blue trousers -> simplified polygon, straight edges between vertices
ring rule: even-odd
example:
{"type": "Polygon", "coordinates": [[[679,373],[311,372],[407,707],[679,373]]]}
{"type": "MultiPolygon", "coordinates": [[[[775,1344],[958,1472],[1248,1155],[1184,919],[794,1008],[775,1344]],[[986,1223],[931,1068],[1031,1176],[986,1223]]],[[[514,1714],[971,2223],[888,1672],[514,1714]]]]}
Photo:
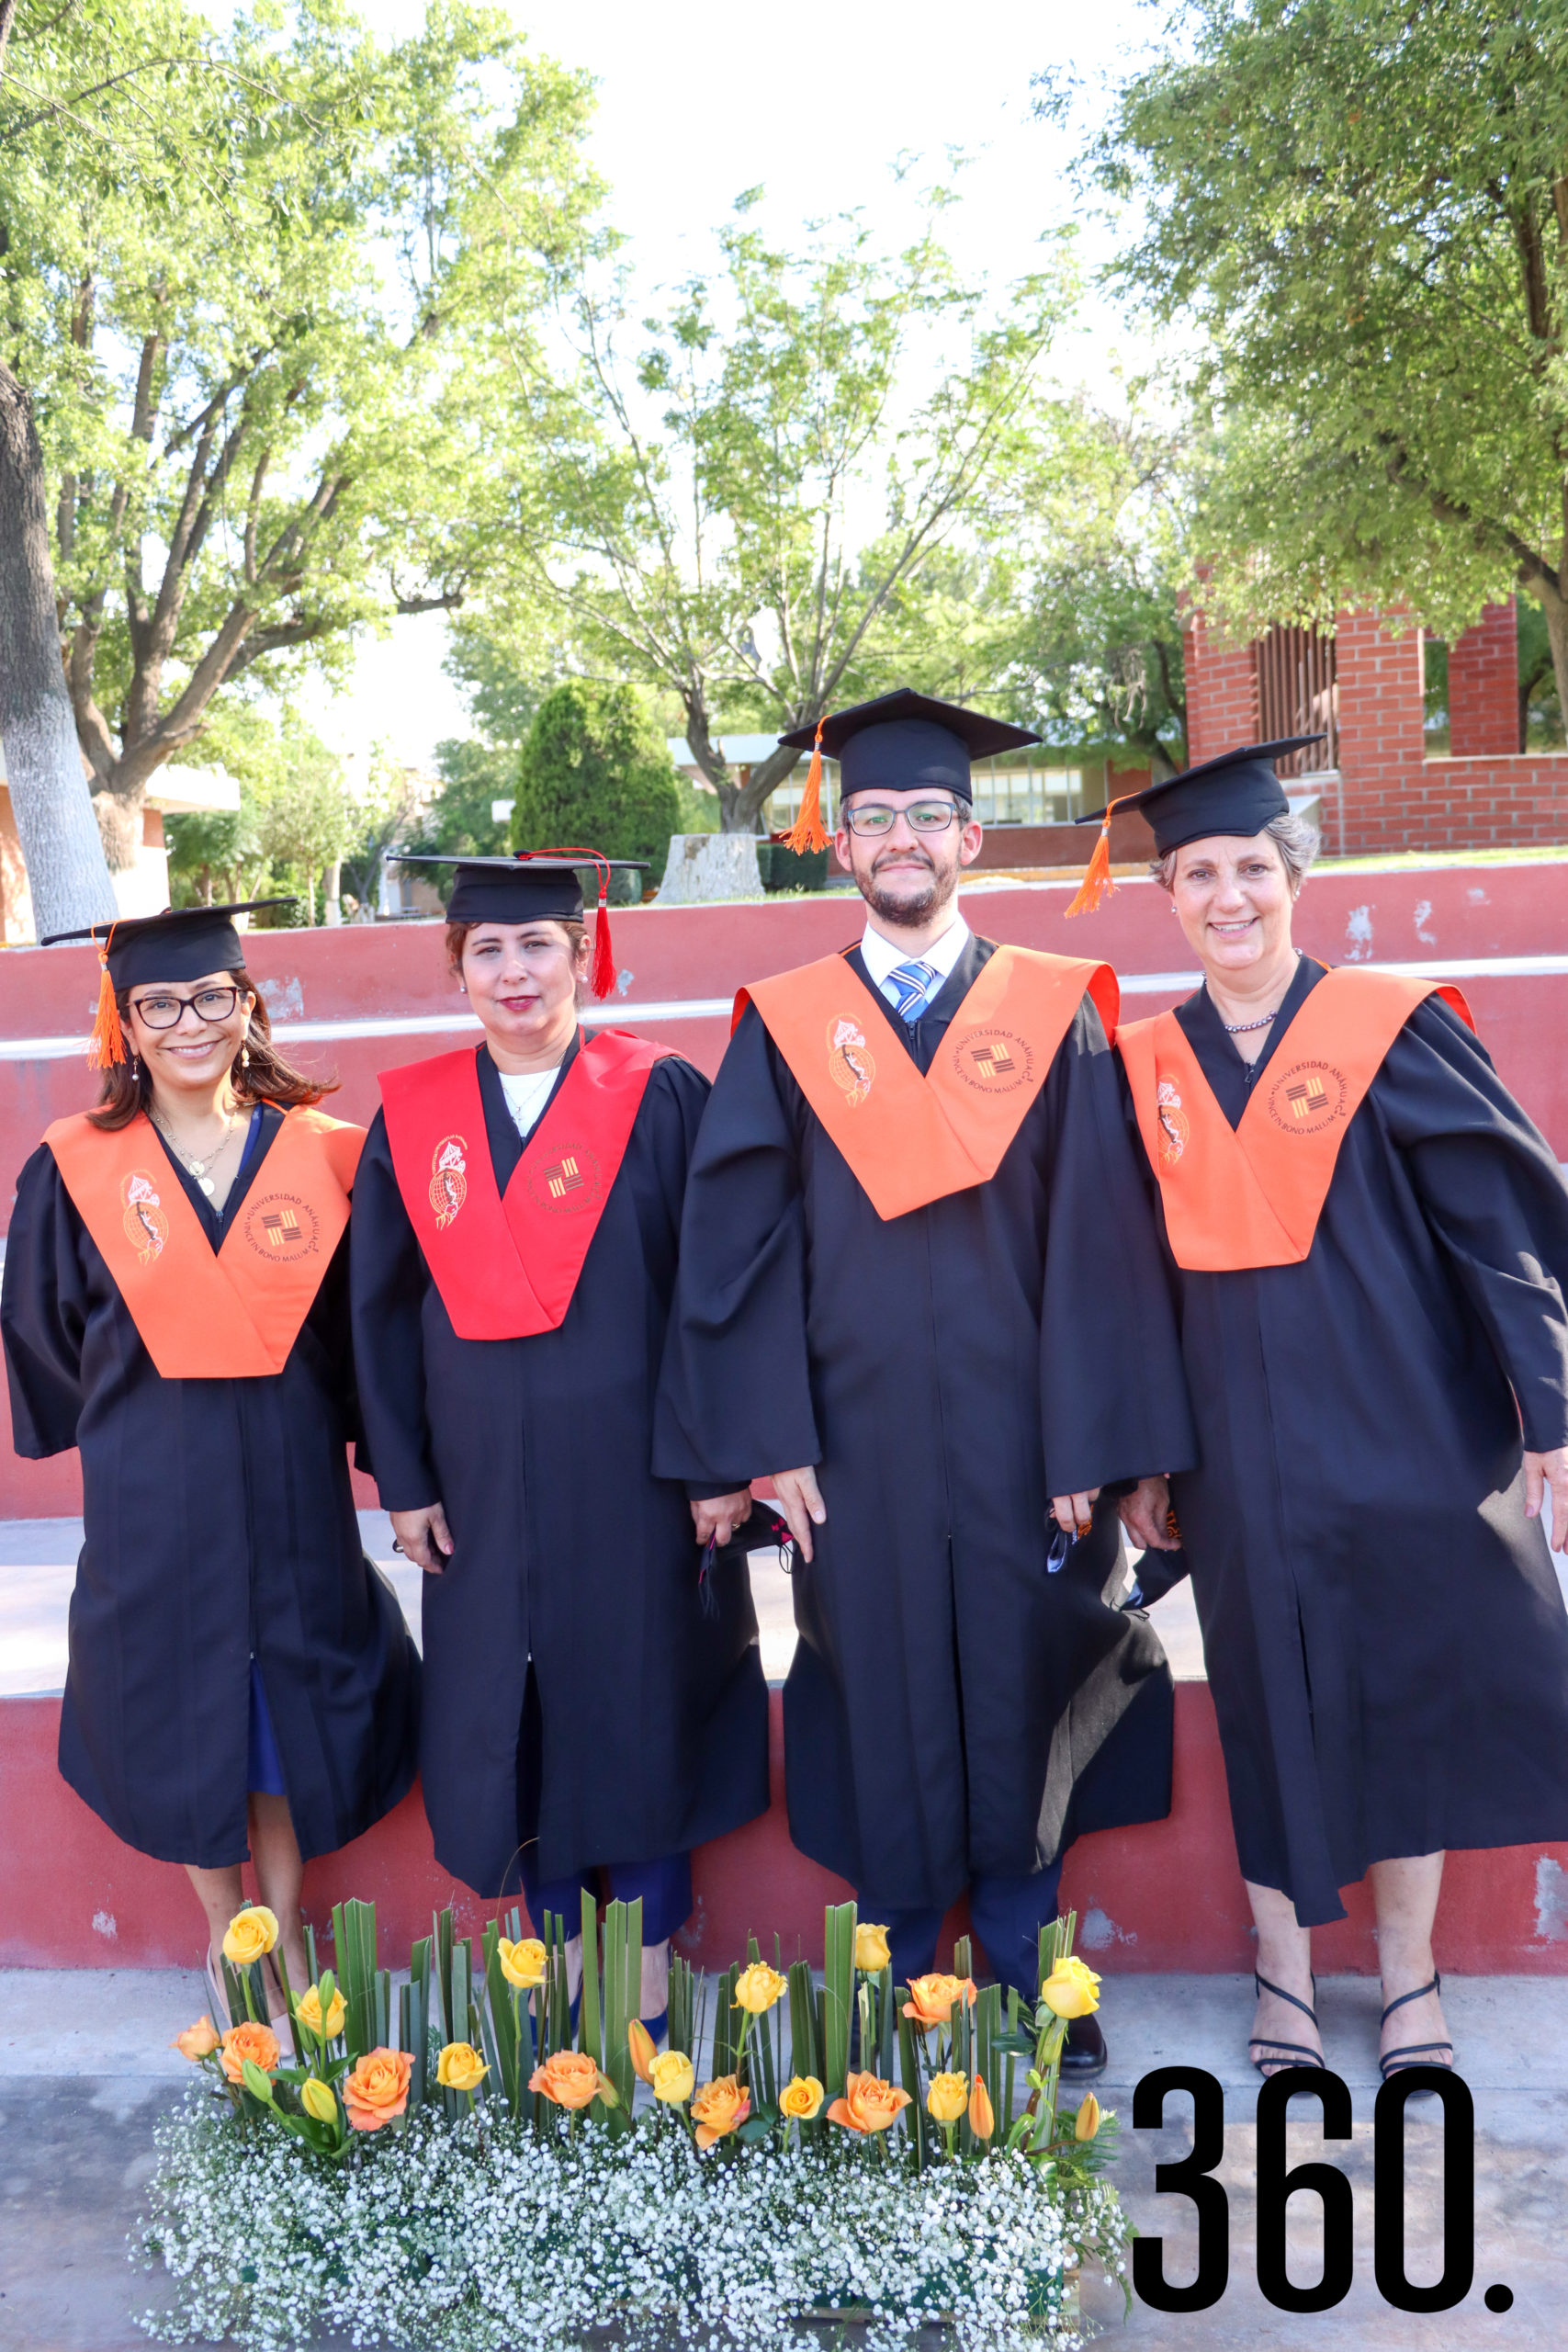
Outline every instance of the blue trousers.
{"type": "Polygon", "coordinates": [[[657,1861],[614,1865],[555,1882],[541,1883],[531,1859],[536,1849],[525,1846],[520,1861],[523,1889],[530,1918],[540,1930],[546,1910],[564,1917],[568,1938],[579,1932],[582,1891],[599,1897],[601,1875],[608,1882],[609,1898],[630,1903],[640,1897],[643,1904],[642,1939],[645,1949],[671,1938],[694,1908],[689,1853],[682,1852],[657,1861]]]}
{"type": "MultiPolygon", "coordinates": [[[[997,1978],[1006,1989],[1017,1989],[1026,2004],[1038,1999],[1037,1957],[1039,1930],[1056,1918],[1062,1857],[1042,1871],[1026,1876],[976,1876],[968,1889],[972,1926],[997,1978]]],[[[895,1981],[906,1983],[934,1969],[937,1941],[944,1913],[937,1909],[880,1909],[871,1894],[857,1894],[858,1917],[886,1923],[895,1981]]]]}

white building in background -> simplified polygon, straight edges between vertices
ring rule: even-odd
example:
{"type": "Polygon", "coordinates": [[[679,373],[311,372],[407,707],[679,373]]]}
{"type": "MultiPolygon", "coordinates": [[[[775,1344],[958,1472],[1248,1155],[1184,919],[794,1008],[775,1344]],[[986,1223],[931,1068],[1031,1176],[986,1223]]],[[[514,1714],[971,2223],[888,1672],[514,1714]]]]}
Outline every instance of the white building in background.
{"type": "MultiPolygon", "coordinates": [[[[164,830],[164,815],[236,813],[240,806],[240,784],[220,768],[201,769],[167,764],[156,772],[148,787],[143,804],[141,841],[135,865],[113,877],[119,913],[128,918],[161,912],[169,903],[167,855],[164,830]]],[[[0,762],[0,944],[30,944],[35,935],[26,870],[3,765],[0,762]]]]}

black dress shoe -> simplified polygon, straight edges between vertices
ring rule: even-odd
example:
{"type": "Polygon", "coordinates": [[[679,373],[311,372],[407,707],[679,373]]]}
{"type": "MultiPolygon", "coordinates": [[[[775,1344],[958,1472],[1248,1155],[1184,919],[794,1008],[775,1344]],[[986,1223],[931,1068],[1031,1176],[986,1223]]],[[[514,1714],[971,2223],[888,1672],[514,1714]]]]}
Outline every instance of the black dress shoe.
{"type": "Polygon", "coordinates": [[[1096,2015],[1090,2014],[1069,2021],[1060,2058],[1060,2076],[1065,2081],[1075,2084],[1085,2084],[1103,2075],[1108,2063],[1108,2048],[1096,2015]]]}

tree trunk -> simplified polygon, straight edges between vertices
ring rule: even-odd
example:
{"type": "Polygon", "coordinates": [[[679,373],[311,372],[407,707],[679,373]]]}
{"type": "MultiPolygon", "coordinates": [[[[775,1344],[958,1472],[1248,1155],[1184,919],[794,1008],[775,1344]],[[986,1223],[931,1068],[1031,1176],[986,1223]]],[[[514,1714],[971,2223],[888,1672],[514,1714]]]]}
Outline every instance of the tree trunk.
{"type": "Polygon", "coordinates": [[[1546,620],[1560,709],[1564,725],[1568,729],[1568,603],[1557,582],[1548,578],[1540,578],[1529,583],[1541,603],[1546,620]]]}
{"type": "Polygon", "coordinates": [[[759,831],[759,820],[763,804],[772,792],[790,776],[801,754],[795,750],[782,747],[750,768],[746,785],[727,793],[721,790],[721,831],[730,833],[753,833],[759,831]]]}
{"type": "Polygon", "coordinates": [[[43,463],[28,392],[0,361],[0,731],[14,814],[28,874],[37,937],[115,919],[117,903],[85,779],[61,660],[45,505],[43,463]]]}

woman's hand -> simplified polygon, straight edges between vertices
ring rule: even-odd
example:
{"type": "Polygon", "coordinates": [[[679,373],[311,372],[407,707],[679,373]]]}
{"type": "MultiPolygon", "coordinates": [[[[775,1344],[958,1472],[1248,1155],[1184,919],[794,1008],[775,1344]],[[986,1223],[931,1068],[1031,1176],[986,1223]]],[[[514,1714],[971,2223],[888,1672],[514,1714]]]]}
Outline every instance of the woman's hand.
{"type": "Polygon", "coordinates": [[[1080,1536],[1088,1532],[1092,1518],[1092,1508],[1101,1489],[1097,1487],[1087,1492],[1052,1498],[1052,1509],[1058,1527],[1069,1535],[1080,1536]]]}
{"type": "Polygon", "coordinates": [[[721,1546],[728,1544],[735,1530],[749,1518],[752,1506],[752,1498],[749,1488],[742,1488],[724,1495],[689,1502],[694,1524],[696,1543],[705,1546],[712,1540],[721,1546]]]}
{"type": "Polygon", "coordinates": [[[827,1513],[812,1466],[772,1473],[778,1506],[806,1562],[810,1563],[814,1556],[810,1527],[826,1523],[827,1513]]]}
{"type": "Polygon", "coordinates": [[[1119,1515],[1130,1543],[1144,1549],[1179,1550],[1179,1542],[1168,1532],[1169,1494],[1168,1482],[1163,1475],[1144,1477],[1131,1495],[1124,1497],[1119,1506],[1119,1515]]]}
{"type": "Polygon", "coordinates": [[[439,1576],[455,1547],[440,1500],[426,1508],[389,1513],[396,1540],[401,1553],[428,1573],[439,1576]]]}
{"type": "Polygon", "coordinates": [[[1545,1490],[1550,1486],[1551,1499],[1551,1548],[1557,1553],[1568,1548],[1568,1446],[1540,1453],[1524,1453],[1526,1478],[1526,1517],[1534,1518],[1540,1514],[1545,1490]]]}

